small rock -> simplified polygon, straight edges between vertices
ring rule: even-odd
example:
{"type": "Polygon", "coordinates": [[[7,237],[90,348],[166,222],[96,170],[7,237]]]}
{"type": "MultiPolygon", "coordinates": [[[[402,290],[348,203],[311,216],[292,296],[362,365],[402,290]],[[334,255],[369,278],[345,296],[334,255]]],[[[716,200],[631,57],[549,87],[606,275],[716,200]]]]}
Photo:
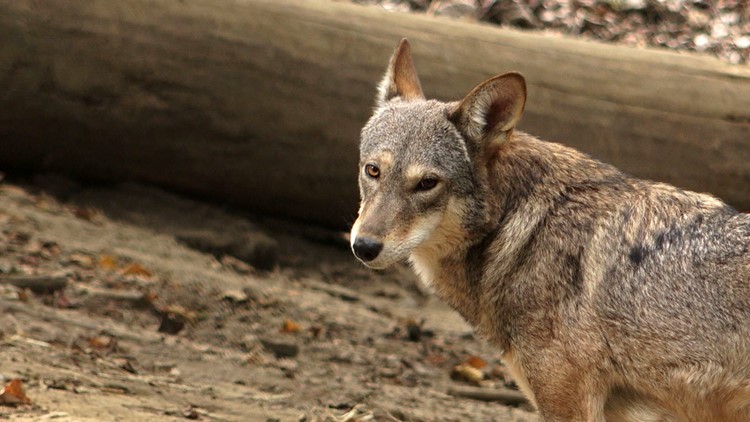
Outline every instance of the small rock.
{"type": "Polygon", "coordinates": [[[113,360],[116,365],[121,369],[132,374],[137,374],[138,372],[133,365],[130,359],[124,358],[116,358],[113,360]]]}
{"type": "Polygon", "coordinates": [[[93,391],[95,391],[90,388],[85,386],[75,386],[74,385],[73,390],[76,394],[89,394],[93,392],[93,391]]]}
{"type": "Polygon", "coordinates": [[[184,328],[186,323],[185,319],[176,314],[167,313],[163,314],[158,328],[158,332],[170,334],[177,334],[184,328]]]}
{"type": "Polygon", "coordinates": [[[201,416],[208,416],[208,412],[205,410],[197,407],[191,404],[188,408],[182,411],[182,416],[187,419],[193,420],[197,420],[201,419],[201,416]]]}
{"type": "Polygon", "coordinates": [[[694,44],[697,51],[703,51],[710,47],[710,41],[709,37],[705,34],[698,34],[693,40],[694,44]]]}
{"type": "Polygon", "coordinates": [[[476,11],[473,4],[456,2],[437,2],[438,6],[431,9],[436,16],[443,16],[456,19],[461,18],[471,18],[475,17],[476,11]]]}
{"type": "Polygon", "coordinates": [[[687,19],[690,26],[699,28],[703,28],[707,26],[711,20],[711,16],[706,12],[690,9],[687,13],[687,19]]]}
{"type": "Polygon", "coordinates": [[[635,10],[642,10],[646,8],[647,4],[647,0],[606,0],[614,10],[622,11],[635,10]]]}
{"type": "Polygon", "coordinates": [[[740,63],[740,62],[742,59],[741,55],[737,52],[732,52],[727,56],[730,63],[736,64],[740,63]]]}
{"type": "Polygon", "coordinates": [[[259,340],[257,336],[253,334],[244,334],[240,340],[239,345],[244,348],[248,350],[254,349],[259,343],[259,340]]]}
{"type": "Polygon", "coordinates": [[[711,27],[711,37],[715,39],[719,39],[727,37],[729,35],[729,31],[724,23],[720,22],[715,22],[711,27]]]}
{"type": "Polygon", "coordinates": [[[285,377],[289,378],[293,378],[296,376],[299,366],[298,362],[295,360],[284,358],[277,360],[275,366],[280,369],[283,373],[285,377]]]}
{"type": "Polygon", "coordinates": [[[377,372],[379,376],[386,378],[395,378],[399,376],[403,372],[401,368],[379,368],[377,372]]]}
{"type": "Polygon", "coordinates": [[[265,349],[274,354],[275,358],[291,358],[296,357],[299,353],[299,347],[296,343],[279,341],[278,340],[260,339],[261,343],[265,349]]]}
{"type": "Polygon", "coordinates": [[[92,269],[96,266],[92,256],[81,253],[74,253],[68,258],[67,262],[86,269],[92,269]]]}
{"type": "MultiPolygon", "coordinates": [[[[536,28],[540,26],[540,22],[529,7],[525,2],[515,1],[508,2],[495,2],[484,18],[498,22],[505,25],[510,25],[525,28],[536,28]]],[[[554,13],[543,15],[541,19],[549,21],[555,20],[554,13]]]]}
{"type": "Polygon", "coordinates": [[[734,43],[736,47],[743,49],[750,48],[750,36],[743,36],[734,39],[734,43]]]}
{"type": "Polygon", "coordinates": [[[434,337],[434,333],[432,330],[424,329],[423,327],[425,322],[424,320],[418,321],[411,319],[406,319],[404,323],[406,330],[406,339],[413,342],[419,342],[424,337],[429,338],[434,337]]]}
{"type": "Polygon", "coordinates": [[[222,295],[222,299],[236,304],[246,303],[249,299],[248,295],[244,291],[240,290],[233,289],[224,291],[222,295]]]}

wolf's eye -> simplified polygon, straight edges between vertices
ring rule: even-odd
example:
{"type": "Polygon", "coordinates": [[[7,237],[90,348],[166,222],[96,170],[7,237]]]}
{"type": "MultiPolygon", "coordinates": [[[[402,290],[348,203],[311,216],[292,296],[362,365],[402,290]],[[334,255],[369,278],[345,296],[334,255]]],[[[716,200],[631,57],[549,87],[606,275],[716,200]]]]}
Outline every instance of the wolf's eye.
{"type": "Polygon", "coordinates": [[[438,180],[436,178],[432,177],[425,177],[419,182],[418,186],[418,190],[425,191],[431,190],[432,189],[438,184],[438,180]]]}
{"type": "Polygon", "coordinates": [[[365,167],[365,171],[368,176],[372,178],[378,178],[380,175],[380,170],[376,165],[372,164],[367,164],[365,167]]]}

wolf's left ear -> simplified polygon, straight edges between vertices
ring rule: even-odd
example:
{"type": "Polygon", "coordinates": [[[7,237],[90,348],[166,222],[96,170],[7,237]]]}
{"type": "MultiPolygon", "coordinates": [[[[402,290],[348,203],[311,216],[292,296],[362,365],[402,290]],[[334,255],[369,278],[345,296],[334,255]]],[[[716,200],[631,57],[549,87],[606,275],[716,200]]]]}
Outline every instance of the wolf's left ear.
{"type": "Polygon", "coordinates": [[[376,104],[380,107],[390,100],[397,97],[407,100],[424,99],[424,97],[414,64],[411,57],[410,46],[406,38],[402,39],[391,57],[389,65],[385,75],[378,87],[378,92],[376,104]]]}
{"type": "Polygon", "coordinates": [[[483,150],[491,152],[509,139],[512,131],[520,119],[524,109],[526,100],[526,84],[523,76],[519,73],[511,72],[488,79],[476,87],[447,115],[449,119],[469,141],[476,143],[483,150]]]}

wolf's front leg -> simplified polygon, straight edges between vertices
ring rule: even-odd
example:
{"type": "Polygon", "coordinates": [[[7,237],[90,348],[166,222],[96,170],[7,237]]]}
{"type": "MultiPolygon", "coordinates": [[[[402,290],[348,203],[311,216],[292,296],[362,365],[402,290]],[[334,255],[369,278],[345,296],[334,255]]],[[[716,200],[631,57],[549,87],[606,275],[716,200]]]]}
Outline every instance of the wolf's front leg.
{"type": "Polygon", "coordinates": [[[600,372],[594,367],[590,367],[575,369],[576,365],[565,359],[565,355],[541,353],[533,359],[525,361],[522,365],[526,379],[527,389],[531,390],[533,397],[543,421],[548,422],[605,422],[604,406],[608,389],[603,380],[594,373],[600,372]]]}
{"type": "Polygon", "coordinates": [[[536,389],[536,396],[538,409],[541,417],[544,422],[605,422],[604,411],[604,402],[606,398],[599,395],[593,392],[571,391],[569,389],[574,388],[568,381],[560,385],[552,384],[536,389]]]}

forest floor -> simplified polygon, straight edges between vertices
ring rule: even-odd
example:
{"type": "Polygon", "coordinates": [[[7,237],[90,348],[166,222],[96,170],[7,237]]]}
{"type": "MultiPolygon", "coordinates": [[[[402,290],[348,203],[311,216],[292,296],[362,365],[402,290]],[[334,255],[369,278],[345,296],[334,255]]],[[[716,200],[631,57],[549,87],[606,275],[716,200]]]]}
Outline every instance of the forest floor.
{"type": "Polygon", "coordinates": [[[364,268],[351,256],[344,235],[272,220],[261,221],[214,206],[138,185],[84,187],[64,178],[49,175],[0,183],[0,388],[0,419],[19,421],[161,421],[189,419],[211,421],[468,421],[537,421],[528,404],[508,405],[463,397],[478,392],[510,403],[519,401],[495,350],[475,337],[458,315],[424,292],[406,267],[378,273],[364,268]]]}
{"type": "Polygon", "coordinates": [[[714,56],[733,64],[750,63],[750,3],[746,0],[348,0],[353,2],[378,6],[391,11],[420,13],[487,22],[504,26],[553,34],[573,36],[637,47],[665,48],[674,51],[692,51],[714,56]]]}

